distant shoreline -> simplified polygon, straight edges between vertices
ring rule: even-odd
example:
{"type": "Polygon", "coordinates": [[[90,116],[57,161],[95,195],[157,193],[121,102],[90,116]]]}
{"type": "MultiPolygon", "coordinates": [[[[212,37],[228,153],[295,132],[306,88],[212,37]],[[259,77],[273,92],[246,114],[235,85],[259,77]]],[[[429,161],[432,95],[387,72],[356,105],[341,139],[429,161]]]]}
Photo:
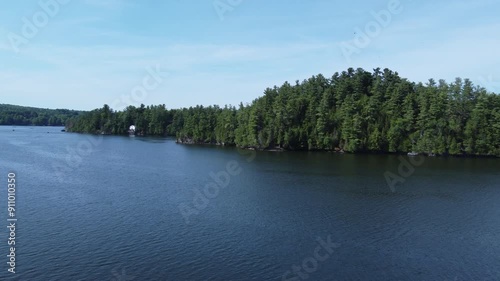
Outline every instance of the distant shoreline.
{"type": "Polygon", "coordinates": [[[175,136],[177,142],[186,143],[229,145],[256,150],[279,151],[332,151],[350,153],[406,153],[410,156],[421,154],[432,156],[441,155],[480,157],[500,157],[500,96],[475,85],[469,80],[458,78],[453,82],[430,79],[428,83],[412,82],[392,70],[376,68],[372,73],[361,68],[334,73],[330,78],[319,74],[292,84],[285,81],[283,85],[265,89],[263,95],[246,104],[218,106],[192,106],[188,108],[168,109],[165,104],[135,106],[131,105],[120,111],[114,110],[106,104],[101,108],[86,112],[59,110],[50,111],[9,105],[0,105],[0,124],[66,125],[64,130],[71,132],[118,135],[131,133],[138,136],[175,136]]]}
{"type": "Polygon", "coordinates": [[[65,125],[9,125],[1,124],[0,126],[9,127],[52,127],[65,128],[65,125]]]}
{"type": "MultiPolygon", "coordinates": [[[[407,156],[409,152],[395,152],[373,151],[368,151],[346,152],[338,148],[333,150],[319,149],[312,149],[310,150],[302,148],[296,149],[274,148],[243,147],[232,144],[208,143],[197,142],[181,141],[174,136],[164,135],[166,136],[154,135],[137,136],[137,137],[152,138],[164,138],[173,140],[176,144],[198,146],[229,147],[252,151],[273,152],[307,152],[330,153],[338,154],[363,155],[384,155],[407,156]]],[[[450,157],[453,158],[488,158],[493,159],[500,158],[500,156],[492,155],[480,155],[464,154],[460,155],[446,154],[437,154],[434,156],[429,156],[428,153],[418,152],[417,156],[446,158],[450,157]]],[[[26,125],[0,125],[4,127],[41,127],[64,128],[64,126],[26,125]]],[[[120,136],[127,137],[129,136],[125,134],[104,134],[77,132],[67,132],[70,133],[93,135],[120,136]]]]}

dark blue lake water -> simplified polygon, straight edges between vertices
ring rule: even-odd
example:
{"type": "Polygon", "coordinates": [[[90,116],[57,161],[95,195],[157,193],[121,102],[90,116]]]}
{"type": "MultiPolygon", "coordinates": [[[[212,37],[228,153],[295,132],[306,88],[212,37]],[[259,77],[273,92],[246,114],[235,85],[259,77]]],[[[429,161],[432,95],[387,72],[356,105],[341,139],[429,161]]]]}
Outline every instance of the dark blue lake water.
{"type": "Polygon", "coordinates": [[[243,151],[233,148],[178,145],[172,139],[86,135],[63,133],[60,128],[2,126],[0,130],[0,211],[2,225],[0,235],[0,280],[294,280],[500,280],[500,159],[423,158],[415,159],[390,155],[355,155],[327,153],[288,152],[284,153],[243,151]],[[8,272],[7,173],[16,172],[16,275],[8,272]]]}

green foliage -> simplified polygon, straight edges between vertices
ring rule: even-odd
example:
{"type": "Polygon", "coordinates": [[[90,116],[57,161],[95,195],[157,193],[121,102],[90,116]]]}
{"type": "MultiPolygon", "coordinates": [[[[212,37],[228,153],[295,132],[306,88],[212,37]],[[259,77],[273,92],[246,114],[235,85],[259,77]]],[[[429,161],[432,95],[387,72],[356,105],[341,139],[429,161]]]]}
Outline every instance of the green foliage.
{"type": "Polygon", "coordinates": [[[142,104],[140,107],[129,106],[124,111],[114,111],[104,104],[103,108],[94,110],[68,120],[66,127],[68,131],[73,132],[93,133],[112,134],[127,134],[130,126],[135,124],[137,133],[143,135],[168,135],[168,125],[172,124],[175,112],[171,110],[167,110],[164,104],[156,106],[146,106],[142,104]]]}
{"type": "Polygon", "coordinates": [[[77,116],[82,112],[72,110],[60,109],[51,110],[53,109],[47,109],[28,107],[18,106],[14,105],[0,104],[0,125],[23,125],[46,126],[64,126],[69,118],[77,116]]]}
{"type": "Polygon", "coordinates": [[[341,73],[336,73],[329,79],[320,74],[293,85],[286,82],[281,86],[266,89],[263,96],[246,105],[241,104],[237,107],[199,106],[168,111],[164,106],[130,107],[120,112],[114,112],[106,106],[73,119],[68,127],[71,131],[97,133],[126,134],[129,125],[136,125],[138,131],[146,135],[174,135],[180,141],[190,143],[214,143],[259,149],[280,148],[291,150],[343,150],[347,152],[411,152],[459,155],[500,155],[500,96],[475,86],[468,80],[457,79],[451,84],[431,79],[426,84],[410,82],[389,69],[374,69],[373,74],[364,70],[351,68],[341,73]]]}

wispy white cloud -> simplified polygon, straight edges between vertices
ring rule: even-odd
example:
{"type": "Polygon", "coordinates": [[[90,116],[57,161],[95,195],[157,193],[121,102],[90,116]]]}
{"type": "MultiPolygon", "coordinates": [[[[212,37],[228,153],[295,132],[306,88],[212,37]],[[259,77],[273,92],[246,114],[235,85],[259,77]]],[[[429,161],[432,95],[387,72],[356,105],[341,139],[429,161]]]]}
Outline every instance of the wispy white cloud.
{"type": "MultiPolygon", "coordinates": [[[[84,13],[74,17],[61,15],[35,40],[26,45],[20,54],[11,53],[9,43],[0,37],[0,91],[4,102],[27,101],[28,105],[51,107],[73,107],[89,109],[99,106],[129,92],[143,78],[146,67],[158,64],[171,75],[144,103],[163,103],[175,107],[199,104],[236,104],[240,101],[249,102],[262,93],[265,88],[288,81],[301,80],[320,72],[327,76],[350,67],[362,67],[368,70],[378,67],[389,67],[411,80],[425,81],[429,78],[452,80],[455,76],[468,77],[481,84],[478,77],[495,77],[500,55],[496,48],[500,42],[494,35],[500,28],[500,24],[479,21],[465,25],[439,25],[449,17],[443,10],[458,17],[468,10],[463,1],[455,3],[411,4],[401,17],[396,18],[365,48],[349,64],[342,55],[337,41],[349,40],[354,27],[363,26],[363,22],[343,25],[343,21],[328,19],[316,20],[299,25],[287,24],[270,24],[266,31],[246,26],[257,21],[248,13],[241,20],[236,16],[222,25],[214,14],[216,31],[206,28],[203,32],[172,38],[158,34],[162,29],[136,31],[115,24],[123,15],[121,9],[138,3],[122,0],[105,1],[86,0],[67,8],[68,15],[85,5],[98,13],[84,13]],[[242,25],[232,30],[227,27],[234,23],[242,25]],[[199,39],[193,35],[211,34],[199,39]],[[422,10],[415,17],[414,8],[422,10]]],[[[256,19],[283,22],[288,18],[284,12],[278,19],[269,13],[256,19]]],[[[468,7],[473,10],[482,9],[492,1],[482,1],[468,7]]],[[[364,17],[371,13],[360,8],[357,14],[364,17]]],[[[249,4],[241,9],[242,14],[256,4],[249,4]]],[[[160,19],[167,29],[174,23],[160,19]]],[[[0,36],[7,31],[0,26],[0,36]]],[[[200,27],[198,22],[187,28],[200,27]]],[[[179,33],[185,30],[179,25],[179,33]]],[[[127,14],[136,9],[128,9],[127,14]]]]}
{"type": "Polygon", "coordinates": [[[351,64],[342,59],[339,49],[337,55],[336,68],[341,70],[351,66],[359,66],[370,70],[377,67],[387,67],[396,71],[412,80],[424,82],[431,78],[438,79],[443,78],[450,82],[456,77],[469,78],[477,84],[481,84],[477,75],[486,76],[497,71],[500,60],[500,38],[493,36],[500,27],[500,23],[480,23],[441,30],[429,19],[423,17],[419,19],[411,19],[394,22],[382,31],[379,36],[372,38],[371,43],[356,56],[354,56],[351,64]]]}
{"type": "Polygon", "coordinates": [[[74,97],[80,97],[78,103],[87,109],[100,106],[103,100],[111,100],[129,92],[143,77],[146,67],[159,64],[163,70],[171,73],[170,80],[158,89],[157,93],[169,93],[168,97],[164,94],[152,95],[150,103],[166,103],[170,100],[174,106],[187,106],[193,103],[189,95],[197,95],[196,103],[207,104],[236,104],[240,101],[250,101],[262,93],[263,89],[269,85],[269,74],[281,79],[276,83],[281,83],[287,73],[286,69],[280,74],[281,69],[290,68],[290,64],[299,63],[292,58],[309,53],[334,47],[326,44],[311,45],[305,44],[293,44],[285,47],[276,45],[264,46],[201,44],[178,44],[161,47],[77,46],[50,46],[33,44],[26,48],[17,59],[23,59],[45,65],[45,71],[41,72],[29,69],[12,67],[9,71],[9,76],[0,76],[0,91],[17,97],[35,95],[44,96],[46,102],[40,99],[41,104],[63,104],[74,97]],[[233,68],[242,63],[247,63],[253,70],[235,72],[233,68]],[[208,90],[211,94],[201,97],[200,93],[208,90]],[[267,64],[273,59],[276,63],[274,67],[267,64]],[[213,65],[221,66],[214,72],[213,65]]]}
{"type": "Polygon", "coordinates": [[[84,0],[84,3],[88,5],[97,7],[101,8],[114,9],[120,9],[128,6],[129,7],[133,6],[133,3],[129,1],[121,0],[84,0]]]}
{"type": "Polygon", "coordinates": [[[60,68],[71,68],[75,66],[82,68],[102,68],[104,63],[115,70],[120,69],[133,69],[159,61],[168,62],[172,70],[214,64],[234,64],[242,62],[252,62],[291,58],[320,50],[327,50],[333,48],[334,44],[292,44],[284,46],[278,45],[260,46],[244,45],[202,44],[177,44],[161,47],[134,47],[130,46],[126,47],[105,45],[84,47],[76,46],[68,46],[32,45],[26,48],[22,56],[60,68]]]}

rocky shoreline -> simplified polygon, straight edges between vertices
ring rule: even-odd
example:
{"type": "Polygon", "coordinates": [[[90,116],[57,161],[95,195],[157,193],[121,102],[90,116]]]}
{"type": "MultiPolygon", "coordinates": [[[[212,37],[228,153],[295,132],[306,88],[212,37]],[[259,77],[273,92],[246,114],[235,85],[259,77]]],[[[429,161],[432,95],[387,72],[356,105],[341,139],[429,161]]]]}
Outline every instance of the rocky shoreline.
{"type": "Polygon", "coordinates": [[[378,152],[370,151],[358,152],[354,153],[346,152],[341,148],[337,147],[331,150],[318,150],[296,149],[287,149],[280,147],[266,147],[268,148],[249,146],[243,147],[232,144],[221,143],[217,142],[195,142],[192,138],[182,139],[177,138],[175,142],[179,144],[192,145],[203,145],[226,146],[230,147],[233,146],[242,149],[257,151],[277,152],[310,151],[317,151],[322,152],[344,154],[344,153],[353,154],[366,154],[403,155],[407,155],[410,157],[420,156],[431,157],[454,157],[477,158],[500,158],[500,156],[492,155],[470,155],[466,154],[462,155],[438,154],[422,152],[417,153],[415,152],[378,152]]]}

